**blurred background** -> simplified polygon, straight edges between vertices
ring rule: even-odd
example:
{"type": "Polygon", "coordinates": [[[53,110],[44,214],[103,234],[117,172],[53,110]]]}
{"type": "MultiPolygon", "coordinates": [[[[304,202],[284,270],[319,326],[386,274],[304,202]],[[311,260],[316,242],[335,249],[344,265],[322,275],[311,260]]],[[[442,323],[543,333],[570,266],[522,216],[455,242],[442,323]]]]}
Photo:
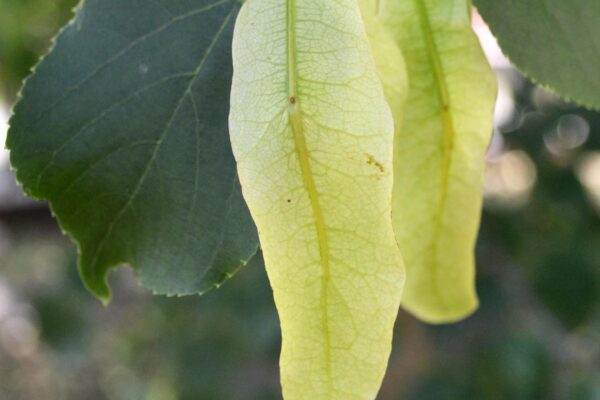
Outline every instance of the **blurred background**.
{"type": "MultiPolygon", "coordinates": [[[[477,249],[480,310],[462,323],[444,326],[426,326],[401,310],[396,327],[393,352],[380,400],[549,399],[600,400],[600,113],[588,111],[565,102],[534,85],[509,66],[489,32],[475,14],[474,25],[498,75],[500,87],[494,136],[489,152],[485,186],[485,210],[477,249]]],[[[0,400],[161,400],[280,399],[278,377],[279,327],[267,278],[260,263],[251,264],[221,288],[202,297],[172,298],[154,297],[137,286],[129,269],[121,269],[111,276],[115,297],[106,309],[84,289],[77,275],[75,246],[64,236],[44,205],[23,198],[8,167],[7,153],[0,149],[0,400]]],[[[4,142],[9,114],[23,78],[48,47],[51,38],[69,17],[76,0],[0,0],[0,142],[4,142]]]]}

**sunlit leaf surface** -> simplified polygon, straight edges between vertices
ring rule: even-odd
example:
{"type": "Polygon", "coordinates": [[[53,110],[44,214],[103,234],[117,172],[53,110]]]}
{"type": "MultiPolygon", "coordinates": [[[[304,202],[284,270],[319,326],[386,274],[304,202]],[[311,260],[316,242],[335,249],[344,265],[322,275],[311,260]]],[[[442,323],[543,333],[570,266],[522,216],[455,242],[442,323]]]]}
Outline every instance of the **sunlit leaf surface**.
{"type": "Polygon", "coordinates": [[[397,238],[406,263],[407,281],[402,306],[427,322],[447,322],[459,319],[471,313],[477,305],[474,283],[474,245],[479,224],[482,200],[482,181],[485,155],[492,132],[492,115],[496,93],[495,77],[486,61],[470,25],[470,10],[466,0],[441,1],[437,0],[386,0],[381,2],[379,15],[401,47],[407,64],[410,86],[400,131],[396,139],[396,148],[393,220],[397,238]]]}
{"type": "Polygon", "coordinates": [[[283,339],[280,365],[284,398],[288,400],[303,399],[374,399],[381,383],[391,348],[392,330],[400,300],[404,275],[401,257],[395,240],[390,218],[392,189],[393,121],[379,81],[356,1],[304,0],[253,0],[245,3],[239,17],[234,38],[234,73],[230,122],[232,141],[244,194],[258,227],[267,270],[280,316],[283,339]]]}
{"type": "Polygon", "coordinates": [[[380,5],[379,0],[359,0],[359,4],[365,27],[376,66],[378,75],[382,83],[386,99],[392,111],[395,127],[395,134],[399,135],[403,119],[403,114],[405,102],[408,94],[408,80],[406,66],[402,53],[399,46],[381,20],[378,16],[380,12],[380,5]]]}

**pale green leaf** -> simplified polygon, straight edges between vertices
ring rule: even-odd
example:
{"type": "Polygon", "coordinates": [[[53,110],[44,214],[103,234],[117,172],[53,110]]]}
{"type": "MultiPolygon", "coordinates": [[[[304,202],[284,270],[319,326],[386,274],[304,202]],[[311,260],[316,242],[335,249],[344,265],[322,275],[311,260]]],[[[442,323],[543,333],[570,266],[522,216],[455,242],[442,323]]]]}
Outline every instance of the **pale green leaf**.
{"type": "Polygon", "coordinates": [[[399,46],[378,17],[379,9],[379,0],[359,0],[359,4],[363,20],[375,62],[378,75],[382,83],[386,99],[392,111],[395,125],[395,133],[398,134],[403,120],[403,114],[404,106],[408,93],[408,80],[405,61],[399,46]]]}
{"type": "Polygon", "coordinates": [[[285,400],[331,400],[374,399],[383,377],[390,351],[393,326],[400,300],[404,275],[401,257],[395,240],[390,218],[392,189],[393,121],[378,78],[356,0],[250,0],[243,5],[234,34],[234,72],[230,121],[231,136],[244,196],[258,227],[267,270],[280,316],[283,340],[280,366],[285,400]]]}
{"type": "Polygon", "coordinates": [[[465,317],[478,306],[474,285],[474,246],[479,224],[482,199],[482,181],[485,155],[492,131],[492,116],[496,93],[496,81],[470,25],[470,9],[467,0],[383,0],[379,14],[403,51],[409,74],[409,95],[404,111],[404,119],[396,143],[395,178],[393,212],[394,229],[407,266],[407,280],[402,306],[425,321],[437,323],[453,321],[465,317]]]}
{"type": "Polygon", "coordinates": [[[75,18],[58,36],[52,51],[39,64],[22,91],[22,99],[15,108],[7,143],[18,180],[29,195],[48,200],[63,229],[79,244],[81,275],[87,287],[106,302],[110,293],[106,278],[109,269],[123,262],[132,265],[141,284],[157,292],[171,295],[203,292],[222,283],[256,252],[258,243],[255,227],[242,198],[228,136],[227,119],[232,68],[230,47],[235,18],[239,8],[238,0],[86,0],[79,8],[75,18]]]}

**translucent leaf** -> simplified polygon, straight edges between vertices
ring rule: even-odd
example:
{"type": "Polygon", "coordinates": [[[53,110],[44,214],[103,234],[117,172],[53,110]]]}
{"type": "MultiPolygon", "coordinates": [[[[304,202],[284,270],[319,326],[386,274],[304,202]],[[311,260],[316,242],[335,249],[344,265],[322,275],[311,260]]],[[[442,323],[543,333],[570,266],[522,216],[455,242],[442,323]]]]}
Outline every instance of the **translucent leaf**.
{"type": "Polygon", "coordinates": [[[408,80],[406,66],[402,53],[397,43],[383,24],[378,15],[380,11],[379,6],[379,0],[359,0],[359,4],[365,27],[375,62],[378,75],[382,83],[386,99],[392,111],[395,125],[395,135],[399,134],[403,118],[404,107],[408,93],[408,80]]]}
{"type": "Polygon", "coordinates": [[[407,279],[403,302],[403,307],[425,321],[437,323],[453,321],[465,317],[478,306],[474,285],[474,246],[480,218],[484,161],[492,130],[492,116],[496,93],[496,81],[470,25],[470,9],[466,0],[441,1],[437,0],[382,0],[379,17],[396,40],[403,52],[407,66],[410,85],[401,128],[396,140],[396,148],[393,220],[397,238],[406,263],[407,279]]]}
{"type": "Polygon", "coordinates": [[[234,73],[230,122],[231,136],[244,196],[258,227],[265,263],[280,316],[282,331],[281,375],[284,399],[374,399],[384,374],[391,347],[392,330],[400,300],[404,275],[401,257],[395,240],[390,218],[392,189],[393,121],[378,79],[356,0],[286,0],[250,0],[244,4],[237,23],[234,38],[234,73]]]}

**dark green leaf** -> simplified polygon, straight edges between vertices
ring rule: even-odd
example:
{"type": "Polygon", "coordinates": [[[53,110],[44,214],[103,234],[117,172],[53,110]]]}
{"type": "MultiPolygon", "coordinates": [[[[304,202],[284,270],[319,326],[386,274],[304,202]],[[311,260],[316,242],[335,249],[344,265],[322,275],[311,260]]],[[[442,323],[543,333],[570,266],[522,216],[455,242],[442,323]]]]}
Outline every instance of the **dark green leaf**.
{"type": "Polygon", "coordinates": [[[238,0],[86,0],[77,11],[76,17],[59,35],[52,51],[39,65],[24,87],[21,100],[15,108],[7,143],[18,179],[30,196],[48,200],[63,229],[76,240],[80,248],[80,272],[87,287],[105,301],[111,294],[105,277],[109,269],[121,263],[131,263],[141,284],[157,293],[173,295],[203,292],[221,283],[230,276],[256,252],[258,241],[254,225],[242,198],[229,142],[227,126],[232,69],[230,48],[234,21],[239,8],[238,0]]]}
{"type": "Polygon", "coordinates": [[[515,65],[535,81],[555,91],[562,96],[592,108],[600,108],[600,0],[503,0],[474,0],[475,4],[497,38],[502,49],[515,65]]]}

